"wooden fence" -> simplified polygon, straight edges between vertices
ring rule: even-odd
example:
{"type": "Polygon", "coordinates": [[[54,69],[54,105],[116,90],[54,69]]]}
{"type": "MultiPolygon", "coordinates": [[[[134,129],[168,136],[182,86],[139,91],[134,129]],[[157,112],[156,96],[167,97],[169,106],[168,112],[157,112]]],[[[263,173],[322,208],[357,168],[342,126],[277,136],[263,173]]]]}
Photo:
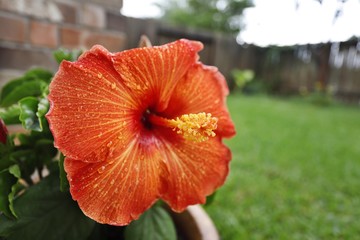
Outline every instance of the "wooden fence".
{"type": "Polygon", "coordinates": [[[230,71],[234,69],[252,69],[255,73],[256,79],[267,85],[269,89],[277,93],[291,94],[301,91],[313,91],[319,88],[330,88],[340,98],[360,102],[360,45],[357,40],[340,43],[297,46],[285,48],[272,47],[262,48],[251,45],[238,45],[233,37],[185,28],[175,28],[155,20],[129,18],[121,15],[118,10],[121,6],[121,1],[113,0],[93,0],[89,1],[75,0],[36,0],[27,2],[28,6],[24,9],[17,8],[22,4],[17,4],[20,0],[1,0],[0,5],[0,87],[8,79],[22,73],[30,67],[39,66],[54,70],[58,67],[52,57],[52,51],[60,47],[69,48],[87,48],[96,43],[103,45],[113,52],[136,47],[141,35],[146,34],[155,46],[181,38],[185,38],[202,41],[204,45],[204,49],[200,54],[201,59],[205,64],[214,65],[226,76],[229,86],[234,87],[230,71]]]}

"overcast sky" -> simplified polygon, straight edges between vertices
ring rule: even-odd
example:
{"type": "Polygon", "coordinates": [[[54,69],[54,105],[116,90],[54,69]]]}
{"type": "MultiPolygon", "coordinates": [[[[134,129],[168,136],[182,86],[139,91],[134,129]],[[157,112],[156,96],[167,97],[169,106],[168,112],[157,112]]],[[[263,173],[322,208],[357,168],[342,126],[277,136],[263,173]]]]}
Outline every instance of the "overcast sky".
{"type": "MultiPolygon", "coordinates": [[[[338,0],[323,0],[322,4],[315,0],[254,0],[255,7],[246,9],[244,13],[244,21],[246,27],[237,38],[239,42],[253,43],[262,46],[271,45],[291,45],[298,44],[315,43],[331,41],[344,41],[353,36],[360,36],[360,0],[347,0],[345,4],[338,0]],[[335,19],[336,10],[341,10],[339,17],[335,19]]],[[[160,0],[124,0],[124,5],[122,11],[124,15],[136,17],[159,17],[162,11],[152,4],[160,0]]]]}

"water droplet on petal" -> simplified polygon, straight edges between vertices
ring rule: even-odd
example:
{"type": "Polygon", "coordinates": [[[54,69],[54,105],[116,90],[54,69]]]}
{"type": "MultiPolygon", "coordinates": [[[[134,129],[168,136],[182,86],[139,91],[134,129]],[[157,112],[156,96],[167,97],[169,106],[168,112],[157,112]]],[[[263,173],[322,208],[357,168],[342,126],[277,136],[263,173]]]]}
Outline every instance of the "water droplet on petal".
{"type": "Polygon", "coordinates": [[[100,73],[99,72],[97,76],[99,77],[97,78],[102,78],[102,74],[100,73]]]}
{"type": "Polygon", "coordinates": [[[109,150],[109,157],[112,157],[115,150],[115,147],[110,147],[109,150]]]}
{"type": "Polygon", "coordinates": [[[104,172],[105,170],[105,166],[101,166],[98,170],[98,174],[99,172],[100,174],[104,172]]]}

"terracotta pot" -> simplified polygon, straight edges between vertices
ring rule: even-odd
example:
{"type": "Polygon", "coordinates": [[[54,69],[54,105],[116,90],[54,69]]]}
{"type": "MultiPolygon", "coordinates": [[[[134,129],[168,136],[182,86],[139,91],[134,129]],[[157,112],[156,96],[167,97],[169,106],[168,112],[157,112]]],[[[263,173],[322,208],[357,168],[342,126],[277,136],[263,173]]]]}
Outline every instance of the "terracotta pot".
{"type": "Polygon", "coordinates": [[[176,213],[170,212],[174,220],[177,231],[179,234],[179,240],[220,240],[219,236],[214,224],[208,215],[203,208],[199,205],[195,205],[193,206],[189,206],[184,212],[180,213],[176,213]]]}

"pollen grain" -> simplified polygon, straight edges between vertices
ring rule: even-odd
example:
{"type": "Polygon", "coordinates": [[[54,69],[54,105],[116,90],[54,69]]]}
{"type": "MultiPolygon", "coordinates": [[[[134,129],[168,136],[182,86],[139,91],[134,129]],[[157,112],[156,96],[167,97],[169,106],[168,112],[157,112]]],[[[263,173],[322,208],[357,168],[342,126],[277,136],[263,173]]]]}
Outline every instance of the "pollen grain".
{"type": "Polygon", "coordinates": [[[180,116],[175,119],[168,119],[152,114],[149,115],[149,120],[152,124],[160,126],[167,127],[171,128],[179,134],[183,136],[187,140],[198,142],[202,142],[207,140],[211,137],[217,136],[214,131],[217,127],[218,118],[214,117],[209,113],[202,112],[195,114],[185,114],[180,116]]]}
{"type": "Polygon", "coordinates": [[[212,117],[211,113],[206,113],[202,112],[197,114],[185,114],[180,117],[175,118],[177,119],[170,120],[175,127],[174,130],[179,134],[183,135],[185,139],[190,140],[196,142],[202,142],[208,140],[209,137],[213,137],[216,135],[214,131],[217,127],[217,123],[218,119],[216,117],[212,117]]]}

